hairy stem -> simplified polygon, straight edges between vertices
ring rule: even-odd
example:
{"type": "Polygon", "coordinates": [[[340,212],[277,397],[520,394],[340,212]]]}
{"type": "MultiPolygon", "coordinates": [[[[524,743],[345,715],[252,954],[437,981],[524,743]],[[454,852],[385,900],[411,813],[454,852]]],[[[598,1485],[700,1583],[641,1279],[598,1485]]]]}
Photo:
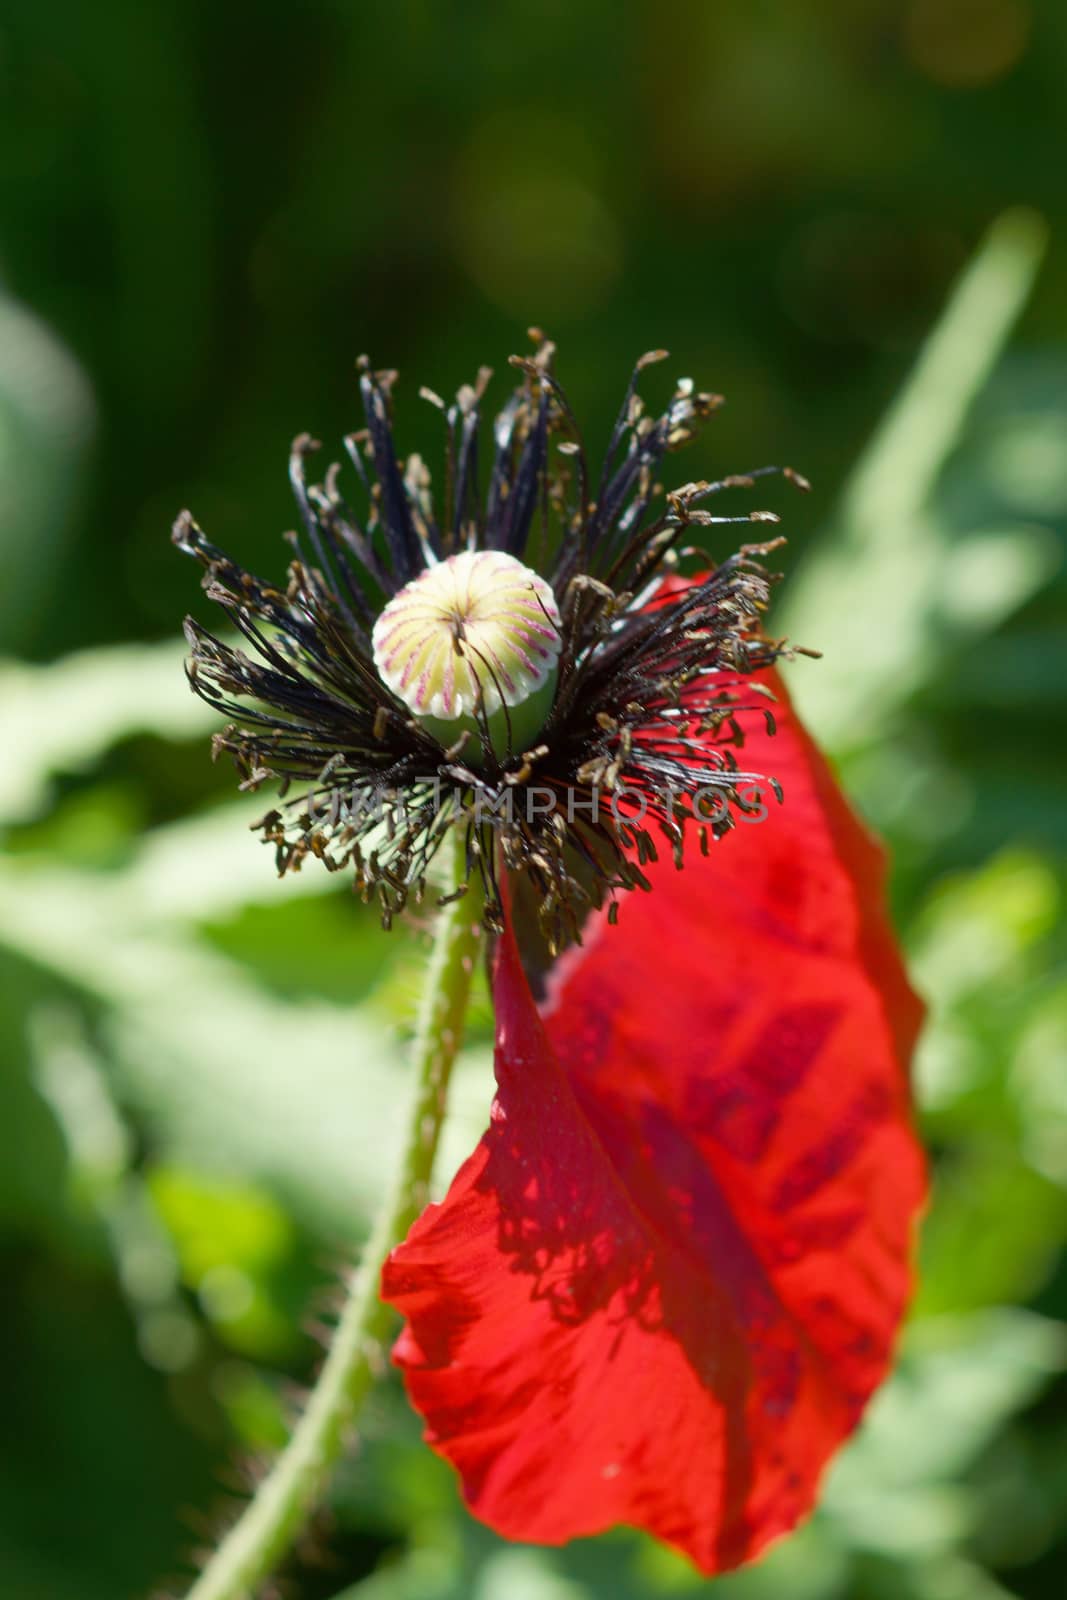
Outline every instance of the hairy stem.
{"type": "MultiPolygon", "coordinates": [[[[374,1380],[383,1371],[393,1312],[378,1299],[381,1265],[424,1206],[445,1109],[449,1074],[461,1039],[480,934],[481,899],[475,875],[467,894],[442,908],[427,972],[413,1051],[412,1100],[405,1127],[403,1151],[394,1186],[379,1215],[340,1316],[321,1372],[289,1441],[242,1514],[214,1552],[187,1596],[189,1600],[248,1600],[284,1558],[324,1496],[329,1477],[374,1380]]],[[[462,846],[458,829],[454,836],[457,855],[462,846]]]]}

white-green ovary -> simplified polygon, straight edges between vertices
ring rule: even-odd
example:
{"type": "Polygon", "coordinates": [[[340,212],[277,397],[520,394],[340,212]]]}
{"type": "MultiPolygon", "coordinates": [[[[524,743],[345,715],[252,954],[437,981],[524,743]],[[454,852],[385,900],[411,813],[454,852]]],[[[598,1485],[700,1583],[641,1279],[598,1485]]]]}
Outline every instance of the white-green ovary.
{"type": "Polygon", "coordinates": [[[561,645],[560,616],[551,585],[512,556],[500,551],[467,551],[432,565],[398,592],[379,616],[372,633],[374,662],[383,682],[403,701],[415,718],[448,749],[468,733],[461,757],[468,765],[479,765],[485,731],[495,753],[502,761],[531,747],[547,717],[554,697],[561,645]]]}

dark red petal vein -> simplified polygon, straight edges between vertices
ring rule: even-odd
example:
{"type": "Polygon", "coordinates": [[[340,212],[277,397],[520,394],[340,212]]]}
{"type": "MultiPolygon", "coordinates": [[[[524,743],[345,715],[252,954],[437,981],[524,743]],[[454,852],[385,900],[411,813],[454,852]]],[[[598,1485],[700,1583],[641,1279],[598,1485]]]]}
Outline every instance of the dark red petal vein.
{"type": "Polygon", "coordinates": [[[911,1223],[923,1195],[922,1163],[909,1126],[906,1065],[919,1017],[882,910],[882,858],[852,816],[818,754],[785,706],[775,740],[755,733],[745,745],[745,767],[775,773],[787,795],[762,821],[741,824],[704,859],[692,848],[681,874],[667,861],[649,869],[653,893],[629,895],[616,928],[593,927],[585,946],[558,965],[545,1018],[538,1015],[509,930],[501,941],[495,972],[498,1094],[489,1131],[439,1206],[430,1207],[386,1265],[382,1291],[409,1320],[396,1352],[432,1443],[458,1467],[471,1509],[507,1537],[553,1543],[624,1521],[679,1545],[708,1573],[746,1560],[810,1509],[821,1471],[885,1373],[908,1290],[911,1223]]]}

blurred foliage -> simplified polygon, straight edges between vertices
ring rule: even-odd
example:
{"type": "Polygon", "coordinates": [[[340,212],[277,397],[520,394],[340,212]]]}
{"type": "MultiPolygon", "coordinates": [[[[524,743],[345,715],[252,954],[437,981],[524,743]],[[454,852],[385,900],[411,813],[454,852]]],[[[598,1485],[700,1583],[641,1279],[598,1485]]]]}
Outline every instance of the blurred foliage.
{"type": "MultiPolygon", "coordinates": [[[[283,1430],[388,1169],[423,930],[389,936],[325,873],[279,883],[244,827],[256,811],[205,758],[210,716],[185,690],[176,622],[198,594],[164,537],[182,503],[254,566],[280,568],[287,440],[304,426],[331,440],[353,424],[355,351],[401,367],[400,427],[431,461],[438,440],[418,383],[448,392],[487,359],[499,367],[533,320],[561,339],[560,372],[594,441],[604,437],[633,355],[660,344],[731,401],[679,474],[744,469],[780,452],[816,479],[812,500],[787,503],[792,544],[780,624],[828,654],[791,681],[859,803],[893,846],[895,906],[931,1011],[916,1080],[936,1176],[919,1295],[898,1371],[830,1478],[816,1518],[752,1569],[711,1586],[727,1600],[1036,1600],[1061,1594],[1067,1551],[1067,997],[1063,719],[1067,704],[1067,389],[1064,149],[1067,12],[1056,0],[803,0],[722,9],[695,0],[483,8],[419,0],[382,4],[33,6],[15,0],[0,22],[0,541],[5,579],[0,601],[0,1233],[9,1311],[0,1479],[0,1592],[14,1600],[129,1600],[179,1576],[283,1430]]],[[[471,1522],[394,1384],[383,1385],[332,1497],[329,1522],[293,1561],[289,1593],[303,1600],[645,1600],[708,1591],[677,1557],[623,1531],[558,1552],[510,1548],[471,1522]]],[[[488,1005],[480,995],[439,1168],[442,1184],[477,1136],[489,1105],[488,1005]]]]}

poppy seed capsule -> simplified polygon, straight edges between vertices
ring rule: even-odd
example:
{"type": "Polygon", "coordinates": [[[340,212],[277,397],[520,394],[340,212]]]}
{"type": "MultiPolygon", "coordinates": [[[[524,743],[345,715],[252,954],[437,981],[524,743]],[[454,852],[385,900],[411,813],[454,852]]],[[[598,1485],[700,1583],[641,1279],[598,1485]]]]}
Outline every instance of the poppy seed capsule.
{"type": "Polygon", "coordinates": [[[448,748],[467,733],[463,754],[466,762],[477,765],[486,740],[501,760],[521,753],[533,743],[552,706],[561,647],[560,616],[553,591],[547,582],[506,552],[465,551],[430,566],[395,595],[378,618],[372,633],[373,659],[383,681],[404,703],[420,723],[448,748]]]}

